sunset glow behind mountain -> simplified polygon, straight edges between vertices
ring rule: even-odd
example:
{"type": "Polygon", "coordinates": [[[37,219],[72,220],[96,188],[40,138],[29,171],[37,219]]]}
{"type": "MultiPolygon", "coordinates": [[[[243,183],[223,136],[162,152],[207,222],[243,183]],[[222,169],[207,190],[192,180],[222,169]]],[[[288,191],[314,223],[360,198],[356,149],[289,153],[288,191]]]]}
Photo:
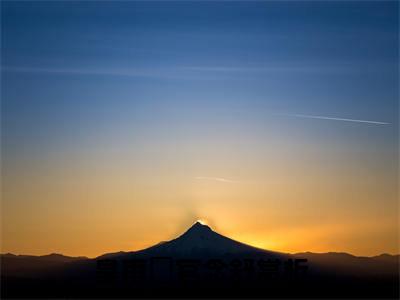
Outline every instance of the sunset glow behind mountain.
{"type": "Polygon", "coordinates": [[[43,2],[2,1],[2,150],[1,253],[42,255],[56,252],[66,255],[95,257],[108,252],[139,250],[173,238],[198,220],[224,235],[247,244],[269,250],[293,253],[305,251],[322,252],[333,251],[364,255],[399,252],[398,168],[399,164],[398,46],[399,38],[398,1],[161,1],[69,1],[43,2]]]}

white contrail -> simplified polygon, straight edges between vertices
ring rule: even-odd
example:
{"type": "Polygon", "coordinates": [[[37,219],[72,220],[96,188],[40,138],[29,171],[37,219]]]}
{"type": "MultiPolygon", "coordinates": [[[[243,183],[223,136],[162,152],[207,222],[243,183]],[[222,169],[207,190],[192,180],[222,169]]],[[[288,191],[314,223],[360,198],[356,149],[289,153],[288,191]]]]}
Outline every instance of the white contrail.
{"type": "Polygon", "coordinates": [[[199,177],[195,177],[195,179],[200,180],[210,180],[222,182],[227,183],[236,183],[237,181],[232,180],[224,178],[216,177],[209,177],[197,176],[199,177]]]}
{"type": "Polygon", "coordinates": [[[294,114],[279,114],[279,115],[296,117],[301,118],[321,119],[326,120],[342,121],[351,122],[364,123],[380,125],[388,125],[391,123],[378,121],[366,120],[354,119],[342,118],[323,116],[312,115],[294,114]]]}

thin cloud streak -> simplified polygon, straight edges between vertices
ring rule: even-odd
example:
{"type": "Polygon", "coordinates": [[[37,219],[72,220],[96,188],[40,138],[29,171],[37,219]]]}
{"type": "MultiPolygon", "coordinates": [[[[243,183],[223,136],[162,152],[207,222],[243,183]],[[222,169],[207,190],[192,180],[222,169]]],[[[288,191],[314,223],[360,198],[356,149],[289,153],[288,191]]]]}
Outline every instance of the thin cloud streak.
{"type": "Polygon", "coordinates": [[[222,182],[227,183],[235,183],[239,182],[234,180],[218,177],[211,177],[197,176],[199,177],[195,177],[195,179],[200,180],[206,180],[222,182]]]}
{"type": "Polygon", "coordinates": [[[322,67],[318,66],[290,65],[273,65],[257,67],[243,66],[188,66],[172,67],[150,68],[105,68],[101,69],[97,68],[74,67],[42,67],[20,66],[2,66],[1,70],[5,72],[22,73],[34,73],[68,75],[116,76],[133,77],[166,78],[178,78],[183,79],[187,78],[198,79],[209,79],[209,72],[218,76],[229,75],[237,75],[252,74],[260,76],[264,74],[279,73],[291,73],[295,72],[308,73],[333,72],[347,72],[352,69],[347,66],[330,66],[322,67]]]}
{"type": "Polygon", "coordinates": [[[360,123],[364,123],[378,125],[389,125],[392,123],[377,121],[369,120],[353,119],[343,118],[333,117],[323,116],[313,115],[293,114],[279,114],[277,115],[285,116],[301,118],[316,119],[328,120],[337,121],[353,122],[360,123]]]}
{"type": "MultiPolygon", "coordinates": [[[[360,66],[351,62],[333,63],[326,62],[322,63],[318,61],[309,61],[306,63],[289,62],[285,61],[280,62],[275,62],[260,64],[234,65],[203,65],[181,66],[182,70],[202,72],[227,73],[256,73],[260,74],[267,73],[289,73],[293,72],[302,73],[347,73],[360,72],[360,66]]],[[[369,63],[364,65],[363,72],[380,65],[369,63]]]]}
{"type": "Polygon", "coordinates": [[[160,70],[129,69],[93,69],[55,68],[43,68],[21,67],[8,67],[6,66],[1,68],[2,70],[7,72],[26,73],[43,73],[67,75],[91,75],[114,76],[139,77],[167,77],[168,73],[164,71],[160,70]]]}
{"type": "Polygon", "coordinates": [[[255,73],[259,74],[268,73],[277,73],[275,72],[284,73],[292,72],[307,73],[333,72],[341,71],[339,72],[348,71],[352,69],[347,66],[343,67],[333,66],[327,66],[323,67],[319,66],[310,66],[283,64],[279,65],[271,65],[259,67],[241,66],[200,66],[182,67],[182,69],[190,71],[202,72],[225,73],[255,73]]]}

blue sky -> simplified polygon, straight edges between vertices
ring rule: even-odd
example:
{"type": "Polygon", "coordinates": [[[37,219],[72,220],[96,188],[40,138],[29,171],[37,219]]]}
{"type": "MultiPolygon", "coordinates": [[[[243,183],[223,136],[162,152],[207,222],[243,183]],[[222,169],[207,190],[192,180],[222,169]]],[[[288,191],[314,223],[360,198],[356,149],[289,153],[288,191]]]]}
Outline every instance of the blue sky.
{"type": "Polygon", "coordinates": [[[230,163],[221,163],[218,175],[204,168],[197,172],[202,160],[212,166],[218,157],[230,158],[247,170],[235,177],[252,177],[252,168],[268,168],[264,157],[287,150],[289,158],[318,153],[321,162],[327,160],[345,167],[351,165],[367,173],[383,170],[382,180],[395,177],[398,158],[398,1],[206,1],[159,1],[44,2],[2,1],[2,153],[6,174],[12,174],[21,180],[23,173],[43,174],[66,165],[89,167],[88,160],[107,162],[123,167],[125,161],[136,161],[140,166],[135,172],[152,171],[146,164],[163,164],[188,177],[225,177],[224,168],[230,163]],[[189,161],[199,161],[186,175],[183,167],[189,161]],[[372,121],[386,124],[350,122],[341,119],[372,121]]]}
{"type": "MultiPolygon", "coordinates": [[[[146,109],[145,105],[164,106],[182,106],[197,111],[196,104],[209,109],[247,109],[251,111],[319,115],[390,122],[396,122],[397,88],[397,2],[381,2],[334,1],[326,3],[318,2],[169,2],[164,3],[150,2],[53,2],[4,2],[2,13],[2,62],[4,90],[4,113],[13,119],[12,123],[18,123],[14,115],[29,112],[25,119],[34,127],[43,122],[84,119],[90,112],[91,118],[100,118],[104,109],[114,110],[120,105],[124,111],[146,109]]],[[[17,130],[24,124],[10,124],[7,128],[17,130]]]]}

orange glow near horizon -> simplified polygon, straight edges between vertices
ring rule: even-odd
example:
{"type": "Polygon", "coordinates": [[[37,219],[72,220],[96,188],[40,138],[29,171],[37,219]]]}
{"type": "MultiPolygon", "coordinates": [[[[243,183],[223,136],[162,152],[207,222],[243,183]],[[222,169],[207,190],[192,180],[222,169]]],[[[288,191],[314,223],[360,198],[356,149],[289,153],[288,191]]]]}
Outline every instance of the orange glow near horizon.
{"type": "Polygon", "coordinates": [[[248,155],[248,149],[237,147],[233,153],[222,146],[190,141],[177,152],[175,148],[165,149],[163,155],[143,154],[142,160],[128,161],[134,154],[106,159],[103,152],[80,153],[77,157],[60,156],[56,161],[49,159],[42,162],[28,161],[23,165],[7,169],[3,176],[2,227],[2,252],[42,255],[54,252],[75,256],[81,255],[93,257],[109,252],[138,250],[179,236],[197,220],[208,225],[214,230],[233,239],[259,247],[281,252],[326,251],[347,252],[358,255],[376,255],[382,253],[398,253],[398,211],[395,168],[385,161],[383,167],[370,170],[363,166],[364,160],[375,166],[382,158],[373,153],[360,158],[358,152],[349,152],[344,162],[339,154],[344,150],[320,146],[319,142],[302,140],[278,143],[276,150],[271,144],[266,155],[257,157],[248,155]],[[218,155],[214,153],[215,148],[222,149],[218,155]],[[381,204],[383,194],[386,204],[381,204]]]}

